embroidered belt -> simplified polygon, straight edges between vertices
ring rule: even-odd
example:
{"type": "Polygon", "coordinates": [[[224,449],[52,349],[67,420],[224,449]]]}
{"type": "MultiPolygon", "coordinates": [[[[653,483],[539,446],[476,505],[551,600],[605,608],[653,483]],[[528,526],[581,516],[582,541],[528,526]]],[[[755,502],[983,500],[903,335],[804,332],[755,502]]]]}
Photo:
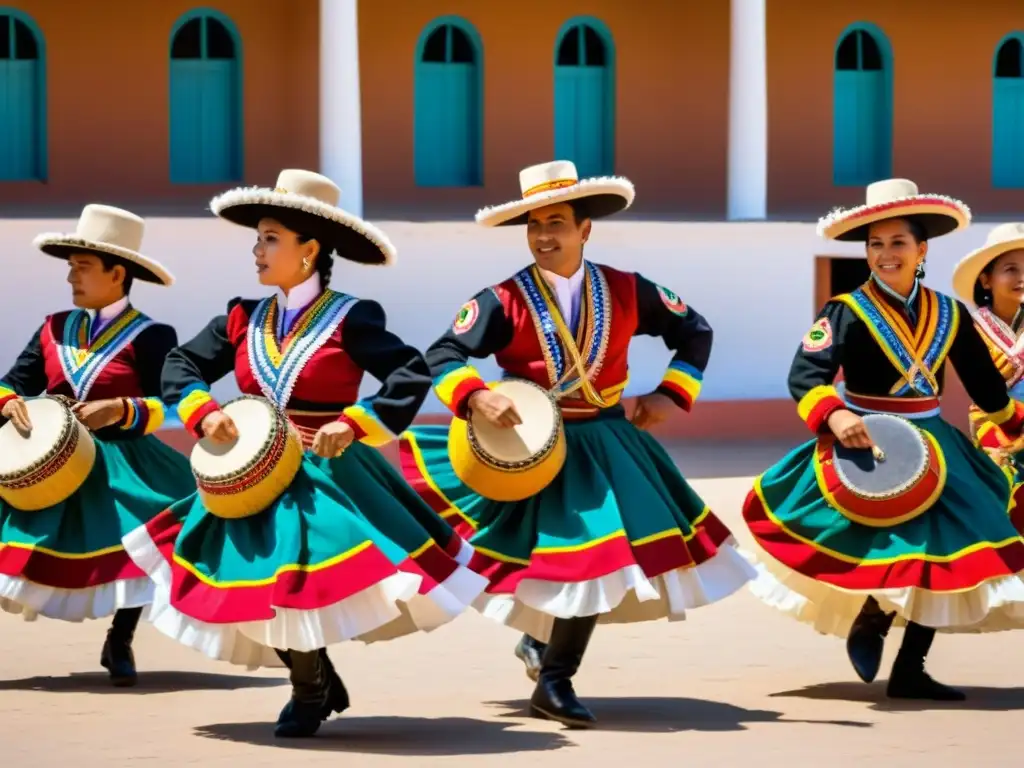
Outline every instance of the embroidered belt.
{"type": "Polygon", "coordinates": [[[941,402],[939,397],[891,397],[862,395],[849,392],[841,392],[842,396],[847,405],[860,411],[875,413],[884,413],[903,416],[910,418],[923,418],[939,414],[941,402]]]}

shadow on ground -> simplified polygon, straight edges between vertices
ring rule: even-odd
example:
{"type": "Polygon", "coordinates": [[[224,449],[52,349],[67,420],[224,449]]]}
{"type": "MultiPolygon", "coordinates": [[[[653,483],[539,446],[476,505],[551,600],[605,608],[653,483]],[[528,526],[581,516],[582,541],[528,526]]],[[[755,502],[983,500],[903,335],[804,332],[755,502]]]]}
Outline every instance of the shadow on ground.
{"type": "MultiPolygon", "coordinates": [[[[597,729],[607,731],[659,733],[689,731],[722,732],[744,730],[750,723],[799,723],[864,728],[870,728],[872,723],[840,720],[807,720],[787,719],[781,711],[751,710],[731,704],[714,701],[672,697],[632,697],[598,698],[588,697],[583,700],[598,719],[597,729]]],[[[500,717],[521,718],[530,717],[528,700],[489,702],[488,706],[506,710],[500,717]]]]}
{"type": "Polygon", "coordinates": [[[907,712],[933,710],[998,711],[1011,711],[1024,710],[1024,688],[964,687],[958,687],[967,695],[967,700],[962,702],[947,702],[904,700],[891,700],[886,697],[884,681],[868,685],[858,682],[833,682],[813,685],[798,689],[770,694],[774,698],[798,698],[822,701],[843,701],[870,704],[871,709],[882,712],[907,712]]]}
{"type": "Polygon", "coordinates": [[[155,694],[184,691],[215,691],[275,687],[285,685],[289,682],[284,678],[279,679],[253,676],[217,674],[177,671],[157,671],[153,672],[140,672],[137,685],[129,688],[117,688],[112,685],[106,672],[84,673],[75,673],[65,676],[40,676],[11,680],[0,680],[0,691],[37,691],[63,693],[155,694]]]}
{"type": "Polygon", "coordinates": [[[517,730],[513,724],[457,717],[440,718],[390,717],[354,717],[344,716],[324,723],[315,738],[283,740],[273,738],[273,722],[219,724],[197,727],[194,732],[202,737],[239,743],[293,749],[418,757],[439,756],[486,755],[515,752],[539,752],[574,746],[571,741],[559,734],[540,731],[517,730]]]}

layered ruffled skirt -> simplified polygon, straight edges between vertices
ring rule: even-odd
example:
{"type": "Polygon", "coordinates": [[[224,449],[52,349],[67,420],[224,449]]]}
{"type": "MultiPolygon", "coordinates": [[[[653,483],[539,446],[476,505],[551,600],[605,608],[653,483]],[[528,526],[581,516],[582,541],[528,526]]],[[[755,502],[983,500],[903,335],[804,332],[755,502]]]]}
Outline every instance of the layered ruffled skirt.
{"type": "Polygon", "coordinates": [[[249,667],[282,666],[273,648],[311,651],[354,638],[369,642],[435,629],[459,615],[485,589],[486,581],[466,567],[473,550],[415,494],[377,450],[357,443],[349,447],[342,456],[329,461],[307,454],[293,483],[271,507],[246,519],[222,519],[207,512],[197,492],[175,504],[123,540],[130,556],[157,584],[150,620],[161,632],[214,658],[249,667]]]}
{"type": "Polygon", "coordinates": [[[490,586],[475,606],[485,615],[546,641],[554,619],[598,615],[601,622],[620,623],[683,618],[686,610],[721,600],[747,583],[756,573],[736,549],[730,532],[693,491],[658,442],[628,422],[619,408],[591,420],[566,423],[567,458],[561,473],[542,493],[514,504],[482,498],[459,481],[447,457],[447,427],[415,427],[402,435],[401,456],[403,471],[410,484],[472,544],[475,551],[470,566],[487,577],[490,586]]]}
{"type": "Polygon", "coordinates": [[[935,438],[947,468],[946,486],[932,507],[914,519],[884,529],[853,522],[826,501],[815,473],[816,440],[796,448],[756,480],[744,506],[744,517],[763,554],[752,592],[765,603],[812,626],[820,632],[845,637],[869,594],[903,622],[909,620],[947,632],[985,632],[1024,627],[1024,509],[1019,505],[1024,496],[1015,471],[1000,468],[959,431],[936,416],[914,422],[935,438]]]}
{"type": "Polygon", "coordinates": [[[153,584],[126,553],[121,537],[156,517],[170,504],[196,490],[188,460],[153,436],[121,441],[95,440],[97,452],[93,470],[80,489],[63,503],[38,511],[20,511],[0,502],[0,606],[7,612],[20,613],[29,621],[38,615],[71,621],[106,617],[119,609],[146,606],[153,598],[153,584]]]}

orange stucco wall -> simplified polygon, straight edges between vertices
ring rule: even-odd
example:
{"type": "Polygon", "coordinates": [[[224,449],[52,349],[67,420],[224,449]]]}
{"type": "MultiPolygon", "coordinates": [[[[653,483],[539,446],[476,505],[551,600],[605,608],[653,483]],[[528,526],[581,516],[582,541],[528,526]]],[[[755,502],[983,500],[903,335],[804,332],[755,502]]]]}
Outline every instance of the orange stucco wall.
{"type": "Polygon", "coordinates": [[[616,170],[637,183],[637,212],[722,216],[726,205],[728,109],[729,3],[692,0],[645,0],[640,6],[615,0],[567,0],[554,4],[540,0],[523,0],[514,7],[474,0],[395,0],[359,3],[362,102],[364,198],[370,216],[402,212],[472,215],[476,208],[518,196],[518,171],[524,166],[553,159],[553,70],[555,39],[562,25],[577,14],[599,18],[612,32],[616,53],[616,170]],[[484,187],[461,189],[417,188],[414,178],[413,135],[414,54],[419,35],[433,18],[456,14],[472,24],[482,39],[484,63],[484,187]]]}
{"type": "MultiPolygon", "coordinates": [[[[125,205],[141,203],[197,205],[201,211],[211,194],[222,188],[172,185],[169,180],[169,35],[177,19],[198,5],[187,0],[66,2],[62,0],[18,0],[9,6],[28,14],[42,31],[46,48],[49,178],[45,183],[0,183],[0,210],[11,213],[22,207],[74,204],[95,200],[125,205]]],[[[319,0],[209,0],[200,5],[222,12],[234,22],[242,39],[245,182],[272,183],[281,166],[317,167],[318,159],[319,113],[318,101],[319,0]]]]}
{"type": "Polygon", "coordinates": [[[996,190],[991,185],[992,114],[992,76],[995,51],[1002,38],[1013,31],[1024,31],[1024,5],[1013,0],[985,0],[981,3],[948,3],[929,0],[833,0],[812,13],[806,0],[771,0],[767,4],[767,48],[769,144],[769,210],[775,214],[823,214],[833,205],[863,202],[863,188],[834,187],[832,180],[833,67],[835,46],[846,27],[855,22],[869,22],[884,30],[893,51],[894,73],[893,175],[914,179],[922,189],[952,195],[966,201],[978,214],[997,216],[1019,212],[1024,205],[1024,190],[996,190]]]}

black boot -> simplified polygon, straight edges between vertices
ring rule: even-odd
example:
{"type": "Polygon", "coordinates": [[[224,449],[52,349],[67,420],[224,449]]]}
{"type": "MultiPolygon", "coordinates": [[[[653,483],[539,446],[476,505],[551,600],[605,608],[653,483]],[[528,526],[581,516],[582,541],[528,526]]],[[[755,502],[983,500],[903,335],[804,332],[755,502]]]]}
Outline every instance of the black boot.
{"type": "Polygon", "coordinates": [[[884,640],[892,624],[895,614],[883,612],[875,599],[869,596],[852,626],[846,644],[849,659],[855,671],[862,680],[867,683],[873,682],[879,671],[884,645],[884,640]]]}
{"type": "Polygon", "coordinates": [[[350,700],[346,689],[340,677],[335,669],[327,652],[326,648],[321,648],[318,653],[321,666],[321,677],[326,686],[326,699],[324,707],[324,720],[328,719],[332,712],[340,714],[350,707],[350,700]]]}
{"type": "Polygon", "coordinates": [[[572,686],[572,677],[577,672],[597,621],[597,616],[566,619],[556,619],[548,645],[544,654],[537,685],[531,699],[531,713],[535,716],[550,719],[571,727],[588,727],[596,722],[596,718],[578,699],[572,686]]]}
{"type": "Polygon", "coordinates": [[[117,610],[115,614],[101,653],[101,665],[108,670],[113,685],[117,687],[133,687],[137,681],[137,674],[132,647],[133,637],[142,613],[142,607],[117,610]]]}
{"type": "Polygon", "coordinates": [[[515,656],[524,663],[528,678],[536,683],[538,679],[543,657],[548,645],[525,633],[515,648],[515,656]]]}
{"type": "Polygon", "coordinates": [[[292,686],[292,697],[280,713],[275,728],[275,736],[281,738],[298,738],[311,737],[317,732],[324,717],[324,710],[327,700],[327,693],[325,681],[322,676],[323,666],[318,652],[300,652],[292,650],[283,653],[278,650],[278,656],[284,660],[285,654],[289,657],[286,663],[290,670],[290,679],[292,686]]]}
{"type": "Polygon", "coordinates": [[[935,630],[910,621],[906,628],[902,645],[893,666],[887,688],[888,698],[943,701],[962,701],[967,698],[963,692],[935,681],[924,669],[925,660],[935,635],[935,630]]]}

